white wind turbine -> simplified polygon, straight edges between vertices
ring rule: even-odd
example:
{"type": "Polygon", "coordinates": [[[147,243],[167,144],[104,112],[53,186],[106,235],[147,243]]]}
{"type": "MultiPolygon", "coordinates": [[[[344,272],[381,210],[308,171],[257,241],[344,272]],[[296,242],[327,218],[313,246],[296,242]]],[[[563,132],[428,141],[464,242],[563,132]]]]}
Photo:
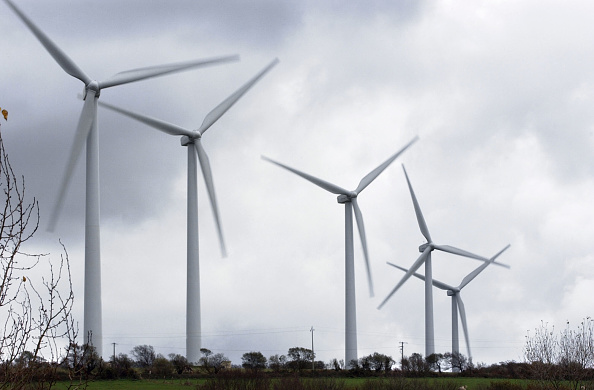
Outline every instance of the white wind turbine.
{"type": "Polygon", "coordinates": [[[85,343],[90,343],[95,347],[98,354],[102,356],[102,323],[101,290],[99,192],[99,157],[97,121],[97,102],[102,89],[176,72],[196,67],[237,60],[237,56],[222,57],[135,69],[119,73],[104,81],[93,80],[17,7],[9,0],[4,0],[27,26],[63,70],[84,83],[84,103],[66,168],[61,184],[56,204],[51,215],[48,230],[53,231],[56,225],[72,175],[78,159],[86,141],[86,206],[85,229],[85,261],[84,324],[85,343]]]}
{"type": "Polygon", "coordinates": [[[200,127],[196,130],[186,129],[170,123],[139,114],[102,102],[99,105],[139,121],[156,129],[171,135],[181,136],[181,146],[188,146],[187,199],[187,293],[186,342],[186,358],[193,363],[198,362],[200,357],[201,339],[199,252],[198,214],[197,173],[197,155],[199,161],[213,212],[223,257],[227,256],[223,237],[210,164],[208,157],[201,144],[202,135],[258,81],[279,62],[275,59],[255,76],[206,115],[200,127]]]}
{"type": "Polygon", "coordinates": [[[404,147],[364,177],[353,192],[275,161],[264,156],[262,158],[294,173],[322,188],[338,196],[336,201],[345,205],[345,357],[347,366],[353,360],[357,359],[356,301],[355,290],[354,259],[353,234],[353,223],[352,216],[354,211],[363,250],[370,293],[373,297],[373,286],[370,269],[363,217],[357,202],[358,195],[374,180],[402,153],[418,139],[417,136],[404,147]]]}
{"type": "MultiPolygon", "coordinates": [[[[429,356],[435,352],[434,337],[433,305],[432,286],[432,272],[431,253],[434,249],[486,262],[490,260],[486,258],[448,245],[441,245],[435,244],[432,240],[411,184],[403,164],[403,168],[411,195],[419,227],[427,242],[419,247],[419,251],[422,253],[412,266],[379,306],[380,310],[392,296],[412,275],[424,262],[425,264],[425,339],[426,345],[425,356],[429,356]]],[[[504,267],[509,268],[509,266],[493,261],[493,263],[504,267]]]]}
{"type": "MultiPolygon", "coordinates": [[[[447,284],[434,279],[431,281],[433,286],[446,291],[448,296],[452,297],[451,303],[452,323],[452,353],[459,353],[459,347],[458,314],[459,311],[469,359],[472,359],[465,308],[461,296],[461,290],[467,285],[498,257],[511,246],[508,245],[490,259],[482,264],[463,278],[462,282],[456,287],[447,284]]],[[[386,263],[405,272],[409,272],[406,268],[405,268],[389,262],[386,263]]],[[[424,274],[412,273],[417,279],[425,280],[424,274]]]]}

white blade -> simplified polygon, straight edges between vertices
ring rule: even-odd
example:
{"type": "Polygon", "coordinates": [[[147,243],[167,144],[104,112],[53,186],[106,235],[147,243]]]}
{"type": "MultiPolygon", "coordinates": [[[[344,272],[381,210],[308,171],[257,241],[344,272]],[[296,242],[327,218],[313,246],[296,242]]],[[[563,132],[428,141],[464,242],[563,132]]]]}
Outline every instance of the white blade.
{"type": "Polygon", "coordinates": [[[404,165],[402,165],[411,195],[419,227],[424,237],[426,238],[427,242],[432,242],[426,223],[423,216],[419,205],[411,184],[406,171],[404,165]]]}
{"type": "Polygon", "coordinates": [[[195,136],[199,135],[195,132],[164,121],[132,112],[104,102],[99,101],[98,104],[100,106],[112,110],[129,117],[148,125],[156,129],[171,135],[185,135],[191,138],[197,137],[195,136]]]}
{"type": "Polygon", "coordinates": [[[431,248],[428,246],[415,262],[413,265],[406,273],[400,281],[382,302],[378,307],[380,310],[391,297],[413,274],[425,261],[431,252],[431,248]]]}
{"type": "Polygon", "coordinates": [[[5,0],[5,1],[29,28],[54,59],[62,68],[68,74],[82,81],[86,85],[93,80],[89,77],[43,32],[18,8],[9,0],[5,0]]]}
{"type": "Polygon", "coordinates": [[[509,245],[508,245],[500,251],[494,256],[486,262],[485,262],[470,273],[463,279],[459,287],[457,288],[461,289],[467,285],[469,283],[488,266],[493,263],[494,263],[496,258],[500,255],[511,246],[509,245]]]}
{"type": "MultiPolygon", "coordinates": [[[[434,245],[434,248],[442,251],[470,258],[487,262],[490,260],[482,256],[477,255],[464,250],[447,245],[434,245]]],[[[506,268],[510,268],[510,266],[506,264],[498,263],[500,262],[493,261],[492,265],[493,264],[506,268]]]]}
{"type": "Polygon", "coordinates": [[[219,238],[222,255],[224,258],[227,254],[223,236],[219,213],[214,187],[211,168],[208,157],[201,144],[200,139],[195,139],[194,141],[195,149],[197,153],[209,197],[216,225],[219,238]]]}
{"type": "Polygon", "coordinates": [[[220,57],[170,64],[160,65],[130,70],[118,73],[107,80],[98,83],[100,88],[101,89],[129,83],[145,79],[182,71],[192,68],[217,64],[223,62],[235,61],[239,59],[238,56],[228,56],[224,57],[220,57]]]}
{"type": "Polygon", "coordinates": [[[343,194],[350,194],[350,191],[344,189],[338,186],[320,179],[313,176],[290,167],[264,156],[260,156],[265,160],[270,162],[294,173],[309,181],[318,186],[330,192],[338,195],[343,194]]]}
{"type": "MultiPolygon", "coordinates": [[[[440,289],[445,290],[450,290],[454,291],[455,289],[456,288],[445,283],[439,281],[435,279],[432,279],[432,285],[440,289]]],[[[405,272],[409,271],[405,268],[389,262],[386,263],[405,272]]],[[[423,281],[425,280],[425,279],[424,275],[416,273],[413,273],[413,277],[414,276],[423,281]]]]}
{"type": "Polygon", "coordinates": [[[457,302],[457,306],[460,314],[460,317],[467,347],[468,354],[468,358],[471,359],[471,355],[470,346],[466,316],[465,308],[463,302],[459,293],[454,295],[455,298],[457,302]]]}
{"type": "Polygon", "coordinates": [[[53,232],[57,223],[58,218],[61,211],[67,190],[75,167],[86,141],[96,114],[96,96],[94,90],[88,90],[86,99],[84,103],[74,140],[65,172],[60,188],[57,200],[49,220],[48,230],[53,232]]]}
{"type": "Polygon", "coordinates": [[[357,188],[354,192],[358,194],[370,184],[374,180],[398,157],[415,142],[419,139],[416,137],[412,140],[400,150],[392,156],[379,166],[372,171],[361,180],[357,188]]]}
{"type": "Polygon", "coordinates": [[[357,202],[357,198],[352,198],[351,202],[353,206],[358,229],[363,249],[368,282],[370,294],[371,298],[374,296],[372,276],[371,275],[370,265],[366,238],[364,224],[362,214],[359,207],[357,202]]]}
{"type": "Polygon", "coordinates": [[[198,131],[201,135],[209,128],[227,111],[257,82],[280,61],[276,58],[265,68],[255,76],[211,111],[206,116],[198,131]]]}

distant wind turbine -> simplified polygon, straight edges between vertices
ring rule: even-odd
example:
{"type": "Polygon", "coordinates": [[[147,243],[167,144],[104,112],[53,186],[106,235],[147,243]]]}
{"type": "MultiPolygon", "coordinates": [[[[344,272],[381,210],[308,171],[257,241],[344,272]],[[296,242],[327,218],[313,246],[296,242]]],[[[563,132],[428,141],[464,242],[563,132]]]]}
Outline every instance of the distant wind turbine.
{"type": "Polygon", "coordinates": [[[102,102],[99,105],[139,121],[156,129],[171,135],[181,136],[181,146],[188,146],[187,211],[187,287],[186,352],[188,361],[195,363],[200,359],[201,339],[200,288],[199,259],[198,206],[197,181],[197,155],[199,160],[213,212],[221,249],[222,255],[226,257],[226,249],[223,237],[211,169],[208,157],[201,144],[202,135],[258,81],[279,62],[275,59],[254,77],[207,114],[199,128],[195,130],[186,129],[170,123],[139,114],[102,102]]]}
{"type": "MultiPolygon", "coordinates": [[[[457,287],[452,286],[432,278],[432,285],[447,292],[447,295],[452,297],[451,303],[452,323],[452,353],[459,352],[458,312],[460,313],[460,317],[462,324],[469,359],[472,359],[465,308],[461,296],[461,290],[477,276],[488,266],[494,262],[502,253],[511,246],[508,245],[500,251],[488,261],[482,264],[467,275],[457,287]]],[[[409,272],[406,268],[405,268],[389,262],[386,263],[405,272],[409,272]]],[[[412,273],[417,279],[425,280],[424,274],[412,273]]]]}
{"type": "Polygon", "coordinates": [[[322,188],[338,196],[337,201],[345,205],[345,357],[347,366],[353,360],[357,359],[356,301],[355,288],[354,261],[353,232],[353,223],[352,216],[354,211],[363,250],[370,294],[373,297],[373,285],[371,276],[365,232],[362,214],[357,202],[358,195],[389,166],[392,162],[419,138],[415,137],[404,147],[364,177],[353,192],[275,161],[264,156],[262,158],[294,173],[322,188]]]}
{"type": "Polygon", "coordinates": [[[10,0],[4,0],[7,4],[27,26],[64,71],[84,83],[83,107],[64,176],[62,180],[56,204],[51,215],[48,230],[54,231],[72,175],[78,159],[86,141],[86,196],[85,253],[84,330],[85,343],[92,343],[100,357],[102,354],[102,324],[101,291],[100,240],[99,183],[99,158],[97,116],[97,102],[102,89],[202,66],[237,60],[238,56],[229,56],[141,68],[119,73],[104,81],[95,81],[83,71],[42,31],[10,0]]]}
{"type": "MultiPolygon", "coordinates": [[[[403,168],[411,195],[419,227],[427,242],[419,247],[419,251],[422,253],[412,266],[379,306],[380,310],[393,295],[412,275],[424,262],[425,264],[425,335],[426,347],[425,356],[429,356],[435,352],[434,337],[433,305],[432,286],[432,276],[431,253],[434,249],[486,262],[490,260],[486,258],[448,245],[441,245],[435,244],[432,240],[413,189],[403,164],[403,168]]],[[[493,261],[493,263],[504,267],[509,268],[509,266],[493,261]]]]}

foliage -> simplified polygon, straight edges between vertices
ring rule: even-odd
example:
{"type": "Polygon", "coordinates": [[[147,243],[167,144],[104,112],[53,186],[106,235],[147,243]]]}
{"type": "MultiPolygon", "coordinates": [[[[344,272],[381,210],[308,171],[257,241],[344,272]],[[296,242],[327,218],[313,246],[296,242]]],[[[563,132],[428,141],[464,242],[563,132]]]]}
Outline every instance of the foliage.
{"type": "Polygon", "coordinates": [[[285,355],[280,355],[276,354],[269,357],[268,364],[269,368],[276,372],[278,372],[286,367],[287,359],[285,355]]]}
{"type": "Polygon", "coordinates": [[[66,355],[62,362],[62,367],[68,368],[69,376],[72,381],[77,381],[80,383],[86,383],[91,377],[94,370],[101,366],[102,362],[95,349],[92,345],[86,344],[80,345],[74,342],[71,342],[66,349],[66,355]]]}
{"type": "Polygon", "coordinates": [[[444,354],[438,353],[433,353],[425,358],[426,361],[429,366],[430,369],[434,371],[437,370],[441,375],[442,371],[443,366],[444,368],[444,363],[446,363],[446,360],[444,354]]]}
{"type": "Polygon", "coordinates": [[[263,355],[261,352],[248,352],[243,354],[242,359],[242,367],[248,369],[255,371],[266,368],[267,359],[263,355]]]}
{"type": "Polygon", "coordinates": [[[179,354],[176,354],[172,353],[168,355],[171,362],[177,374],[181,374],[187,371],[191,371],[191,367],[187,359],[183,356],[179,354]]]}
{"type": "Polygon", "coordinates": [[[174,371],[174,365],[167,359],[162,355],[159,354],[154,360],[151,369],[151,375],[157,378],[169,378],[173,375],[174,371]]]}
{"type": "Polygon", "coordinates": [[[130,351],[131,355],[135,358],[135,362],[138,367],[144,368],[148,368],[152,366],[156,357],[156,354],[154,350],[153,346],[147,345],[137,345],[130,351]]]}
{"type": "Polygon", "coordinates": [[[311,349],[300,347],[293,347],[288,350],[288,355],[289,361],[288,366],[294,370],[300,370],[311,366],[312,361],[315,359],[315,355],[311,349]]]}
{"type": "Polygon", "coordinates": [[[200,359],[199,364],[209,372],[213,370],[215,374],[218,374],[221,370],[225,368],[230,367],[231,363],[229,359],[225,355],[221,353],[213,354],[210,350],[205,348],[201,348],[200,352],[204,355],[200,359]]]}
{"type": "Polygon", "coordinates": [[[401,363],[402,370],[406,375],[418,377],[426,375],[430,371],[430,367],[421,354],[417,353],[413,353],[410,357],[406,357],[402,358],[401,363]]]}
{"type": "Polygon", "coordinates": [[[459,352],[448,352],[444,354],[444,359],[452,370],[452,371],[457,372],[465,373],[472,370],[474,366],[470,360],[466,356],[459,352]]]}

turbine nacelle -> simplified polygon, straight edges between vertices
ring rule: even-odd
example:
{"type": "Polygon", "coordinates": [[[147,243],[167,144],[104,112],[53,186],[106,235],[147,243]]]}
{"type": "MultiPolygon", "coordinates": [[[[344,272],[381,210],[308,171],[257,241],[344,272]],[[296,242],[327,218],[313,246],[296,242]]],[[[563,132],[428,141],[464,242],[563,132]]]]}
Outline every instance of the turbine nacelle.
{"type": "Polygon", "coordinates": [[[342,194],[338,195],[337,200],[338,203],[343,204],[347,203],[352,201],[352,199],[357,197],[357,194],[353,192],[352,192],[348,194],[342,194]]]}
{"type": "Polygon", "coordinates": [[[432,250],[434,249],[434,247],[432,243],[425,243],[419,246],[419,252],[423,253],[428,247],[432,250]]]}
{"type": "Polygon", "coordinates": [[[201,136],[197,131],[195,137],[190,137],[186,135],[185,135],[181,137],[180,142],[182,146],[186,146],[192,144],[194,144],[194,141],[201,138],[201,136]]]}

